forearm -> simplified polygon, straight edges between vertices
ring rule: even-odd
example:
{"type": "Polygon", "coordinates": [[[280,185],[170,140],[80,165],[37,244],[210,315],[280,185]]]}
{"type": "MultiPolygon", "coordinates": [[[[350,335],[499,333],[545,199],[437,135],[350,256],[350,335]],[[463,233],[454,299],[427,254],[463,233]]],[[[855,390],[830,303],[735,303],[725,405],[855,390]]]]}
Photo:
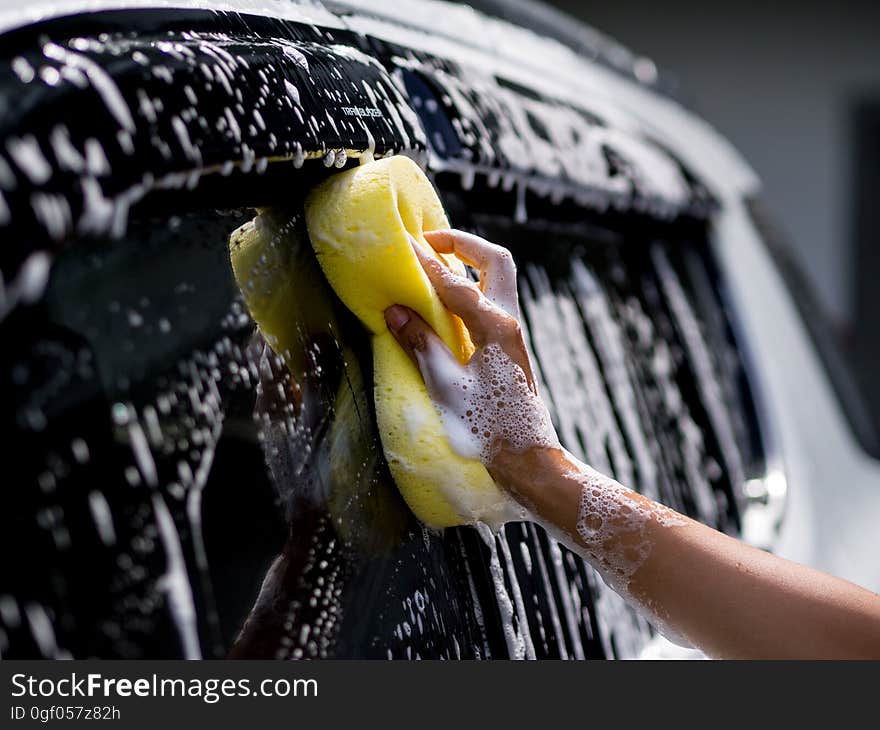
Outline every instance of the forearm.
{"type": "Polygon", "coordinates": [[[435,252],[454,255],[480,270],[480,287],[457,276],[413,239],[413,248],[443,304],[462,319],[477,350],[464,366],[416,312],[396,305],[385,311],[386,320],[397,341],[418,366],[432,397],[446,416],[475,435],[472,444],[498,484],[512,492],[547,527],[587,558],[613,588],[693,645],[715,657],[880,657],[880,597],[859,587],[746,546],[635,493],[577,461],[558,446],[551,419],[539,397],[518,316],[515,267],[509,251],[474,236],[451,230],[425,235],[435,252]]]}
{"type": "Polygon", "coordinates": [[[533,511],[543,523],[563,533],[568,543],[599,569],[606,581],[690,643],[712,656],[733,658],[760,657],[880,658],[880,597],[853,584],[756,549],[661,506],[603,477],[561,450],[536,449],[526,454],[499,454],[492,466],[493,476],[533,511]]]}

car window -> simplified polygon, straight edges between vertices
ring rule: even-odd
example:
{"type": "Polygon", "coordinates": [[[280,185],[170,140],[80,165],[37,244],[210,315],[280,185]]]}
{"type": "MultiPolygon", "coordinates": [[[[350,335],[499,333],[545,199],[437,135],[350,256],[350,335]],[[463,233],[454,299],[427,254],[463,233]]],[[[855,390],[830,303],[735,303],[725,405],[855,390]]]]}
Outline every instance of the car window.
{"type": "MultiPolygon", "coordinates": [[[[27,551],[28,563],[6,565],[4,599],[23,618],[5,624],[8,655],[322,657],[634,656],[653,632],[588,566],[533,525],[509,524],[496,539],[467,527],[434,533],[418,524],[395,489],[382,454],[372,409],[369,338],[327,286],[313,256],[297,206],[285,209],[203,211],[133,220],[122,240],[76,240],[57,258],[45,296],[37,305],[18,309],[2,326],[18,346],[3,351],[5,383],[14,383],[14,423],[7,424],[8,442],[19,456],[11,476],[15,488],[0,521],[6,554],[27,551]],[[276,354],[256,328],[247,308],[255,287],[288,295],[293,344],[285,359],[276,354]],[[267,243],[262,254],[235,272],[229,248],[256,226],[267,243]]],[[[726,338],[704,311],[721,318],[703,248],[687,239],[677,242],[537,219],[519,225],[502,215],[462,213],[467,198],[446,189],[443,196],[456,222],[511,247],[519,261],[524,317],[542,388],[566,446],[585,460],[702,521],[736,532],[738,475],[761,470],[761,454],[753,450],[732,344],[712,348],[703,337],[687,342],[688,328],[726,338]]]]}
{"type": "Polygon", "coordinates": [[[13,351],[4,350],[4,375],[15,380],[15,421],[7,433],[18,458],[9,479],[16,488],[0,519],[7,554],[26,551],[27,564],[7,564],[3,590],[23,620],[6,624],[9,655],[67,653],[77,656],[328,656],[487,655],[489,651],[466,573],[456,574],[450,566],[466,562],[466,552],[483,549],[470,535],[431,535],[411,516],[393,486],[377,444],[370,397],[369,346],[364,333],[327,290],[310,250],[303,251],[301,215],[278,213],[278,244],[311,282],[303,310],[323,310],[330,320],[302,330],[303,373],[291,373],[255,331],[229,264],[229,234],[254,213],[215,212],[133,222],[122,241],[77,243],[57,260],[45,298],[37,307],[18,310],[3,331],[22,335],[13,351]]]}
{"type": "Polygon", "coordinates": [[[409,512],[390,478],[375,426],[369,337],[326,285],[303,227],[302,199],[315,183],[363,155],[406,152],[428,167],[453,223],[510,247],[517,257],[527,334],[542,388],[566,447],[594,465],[709,524],[736,534],[742,522],[742,483],[765,473],[762,439],[717,269],[706,246],[707,217],[716,206],[706,190],[657,144],[616,129],[599,114],[491,74],[472,74],[461,63],[346,30],[192,11],[167,31],[164,10],[63,18],[16,32],[7,45],[18,60],[0,73],[5,93],[27,99],[2,120],[14,152],[0,151],[17,184],[2,198],[12,211],[1,265],[9,293],[0,312],[0,390],[4,403],[2,435],[12,458],[0,521],[0,540],[6,555],[28,555],[28,561],[4,561],[0,583],[0,652],[4,656],[352,658],[636,657],[655,631],[581,561],[532,524],[510,524],[495,537],[483,529],[426,530],[409,512]],[[262,336],[250,313],[260,296],[274,300],[286,324],[284,347],[262,336]],[[89,62],[114,81],[93,85],[75,65],[89,62]],[[259,256],[241,256],[244,240],[260,239],[259,256]]]}

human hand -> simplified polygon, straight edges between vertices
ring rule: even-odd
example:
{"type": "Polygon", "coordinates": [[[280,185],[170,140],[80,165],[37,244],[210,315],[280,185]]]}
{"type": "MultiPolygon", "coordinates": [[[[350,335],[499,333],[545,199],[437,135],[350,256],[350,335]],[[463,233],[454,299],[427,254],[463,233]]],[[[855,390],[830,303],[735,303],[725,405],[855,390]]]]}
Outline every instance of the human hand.
{"type": "Polygon", "coordinates": [[[480,459],[493,475],[503,461],[506,471],[519,456],[536,450],[560,448],[549,414],[538,394],[520,323],[515,264],[509,250],[470,234],[452,230],[426,233],[425,238],[436,252],[454,255],[479,271],[479,284],[457,275],[412,238],[411,243],[428,277],[444,305],[464,321],[476,349],[468,363],[462,365],[428,324],[414,311],[399,305],[390,306],[385,313],[386,323],[401,346],[418,366],[431,396],[439,410],[453,448],[464,456],[480,459]]]}

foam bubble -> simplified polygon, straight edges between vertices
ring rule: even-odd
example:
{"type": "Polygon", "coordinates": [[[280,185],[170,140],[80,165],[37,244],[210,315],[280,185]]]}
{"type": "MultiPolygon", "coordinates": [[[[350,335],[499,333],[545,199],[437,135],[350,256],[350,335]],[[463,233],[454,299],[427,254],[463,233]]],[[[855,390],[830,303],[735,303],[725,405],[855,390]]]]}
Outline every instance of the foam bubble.
{"type": "Polygon", "coordinates": [[[687,639],[671,628],[662,609],[634,594],[631,588],[632,578],[649,557],[654,547],[649,528],[668,528],[687,524],[686,519],[664,506],[651,500],[638,498],[634,492],[612,479],[587,467],[571,476],[582,484],[581,498],[576,526],[579,542],[574,548],[589,561],[607,584],[670,640],[684,646],[690,645],[687,639]]]}
{"type": "MultiPolygon", "coordinates": [[[[428,358],[418,350],[416,355],[442,419],[452,448],[466,458],[476,458],[488,466],[502,448],[521,453],[533,448],[562,448],[545,405],[531,388],[524,372],[498,344],[491,343],[477,351],[465,367],[445,358],[428,358]]],[[[631,588],[632,578],[649,557],[654,547],[651,530],[688,524],[686,519],[661,504],[639,496],[613,479],[581,463],[568,477],[581,485],[581,497],[576,524],[577,536],[567,534],[554,525],[545,524],[533,513],[529,518],[542,523],[552,537],[589,561],[606,583],[671,641],[688,646],[688,641],[670,627],[662,608],[635,594],[631,588]]]]}
{"type": "Polygon", "coordinates": [[[444,389],[450,397],[444,398],[440,411],[450,442],[455,450],[463,456],[480,460],[488,465],[502,447],[518,453],[537,447],[558,447],[559,443],[548,412],[538,395],[532,391],[524,372],[499,345],[492,343],[479,350],[464,368],[451,375],[444,389]]]}

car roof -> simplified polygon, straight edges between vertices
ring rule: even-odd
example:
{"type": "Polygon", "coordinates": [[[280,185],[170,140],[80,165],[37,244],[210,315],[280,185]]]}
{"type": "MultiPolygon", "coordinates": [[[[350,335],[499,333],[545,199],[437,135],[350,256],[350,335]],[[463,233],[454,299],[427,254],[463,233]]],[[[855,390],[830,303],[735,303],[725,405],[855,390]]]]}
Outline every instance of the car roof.
{"type": "Polygon", "coordinates": [[[640,81],[633,70],[636,57],[603,35],[571,19],[569,31],[561,31],[563,14],[554,14],[532,2],[499,3],[494,0],[478,0],[475,4],[500,17],[491,17],[469,6],[437,0],[181,0],[33,0],[25,5],[8,0],[0,0],[0,33],[63,16],[119,10],[152,9],[206,10],[276,18],[319,27],[345,29],[447,58],[466,61],[469,65],[539,90],[563,102],[595,109],[617,129],[655,140],[701,178],[717,198],[753,196],[759,188],[757,177],[732,146],[703,120],[644,80],[640,81]],[[621,72],[628,63],[631,73],[621,72]]]}

